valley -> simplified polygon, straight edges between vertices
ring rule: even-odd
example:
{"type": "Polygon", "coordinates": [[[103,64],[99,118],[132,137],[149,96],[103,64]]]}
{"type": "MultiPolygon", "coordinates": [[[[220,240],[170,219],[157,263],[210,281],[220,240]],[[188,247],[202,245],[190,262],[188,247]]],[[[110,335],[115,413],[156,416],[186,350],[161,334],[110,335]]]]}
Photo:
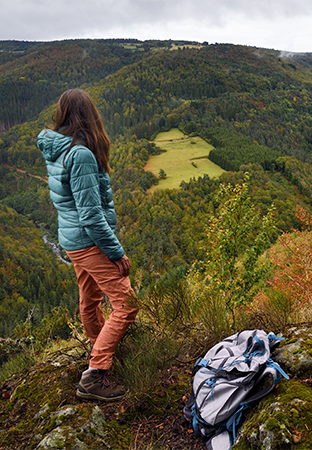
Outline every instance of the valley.
{"type": "MultiPolygon", "coordinates": [[[[234,450],[261,450],[269,438],[271,450],[279,450],[285,436],[289,450],[312,449],[311,371],[294,373],[292,369],[311,362],[312,281],[312,54],[284,54],[276,50],[228,44],[203,44],[180,40],[74,39],[69,41],[41,42],[0,41],[0,377],[1,381],[0,448],[8,450],[31,450],[63,429],[62,442],[71,450],[74,444],[67,432],[72,427],[76,444],[84,448],[112,448],[120,450],[175,450],[201,447],[190,425],[184,422],[182,410],[190,392],[192,366],[210,346],[241,329],[261,329],[285,336],[284,344],[294,362],[284,366],[293,378],[285,381],[260,404],[249,411],[247,426],[234,450]],[[117,235],[131,262],[130,280],[139,302],[140,312],[138,318],[118,347],[113,370],[130,389],[125,402],[104,407],[78,401],[74,396],[79,374],[86,366],[90,348],[83,331],[79,315],[79,294],[73,266],[64,260],[64,251],[59,247],[57,214],[50,200],[45,163],[37,146],[37,135],[49,124],[60,94],[70,88],[81,88],[90,94],[99,110],[111,141],[110,157],[111,181],[117,217],[117,235]],[[103,413],[105,417],[103,424],[94,426],[93,419],[103,413]],[[62,414],[68,405],[72,419],[62,414]]],[[[109,302],[103,297],[103,312],[110,314],[109,302]]]]}

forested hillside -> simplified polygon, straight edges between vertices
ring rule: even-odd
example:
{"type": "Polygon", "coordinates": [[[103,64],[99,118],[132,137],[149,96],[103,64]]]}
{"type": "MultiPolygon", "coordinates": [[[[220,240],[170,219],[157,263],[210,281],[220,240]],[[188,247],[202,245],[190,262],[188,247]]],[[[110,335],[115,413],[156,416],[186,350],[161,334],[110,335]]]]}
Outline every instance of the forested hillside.
{"type": "Polygon", "coordinates": [[[0,327],[0,336],[8,336],[12,333],[17,323],[23,322],[27,316],[36,325],[40,324],[42,317],[57,306],[67,307],[73,314],[77,305],[77,290],[75,274],[72,268],[56,260],[56,258],[48,252],[42,239],[42,234],[37,231],[30,221],[11,209],[0,205],[0,228],[1,232],[0,255],[0,275],[1,291],[0,314],[1,318],[0,327]]]}
{"type": "MultiPolygon", "coordinates": [[[[311,209],[312,180],[311,169],[312,129],[312,54],[287,56],[273,50],[221,44],[188,46],[188,42],[178,42],[179,46],[174,48],[171,41],[75,40],[48,43],[33,43],[9,41],[0,41],[0,156],[1,168],[0,201],[37,227],[36,233],[49,233],[51,239],[56,240],[57,220],[47,190],[45,165],[36,144],[36,136],[49,121],[59,95],[67,88],[78,87],[87,90],[95,101],[102,115],[112,142],[111,159],[113,188],[118,218],[118,234],[132,262],[132,282],[146,289],[152,282],[171,272],[184,274],[195,259],[206,259],[203,247],[208,217],[218,207],[214,197],[221,183],[240,183],[248,170],[250,196],[263,215],[274,202],[276,231],[271,238],[273,244],[281,230],[288,231],[300,225],[296,216],[296,205],[311,209]],[[160,190],[151,195],[147,190],[154,184],[161,183],[157,175],[146,172],[144,168],[150,156],[161,152],[153,142],[157,132],[178,128],[187,135],[201,137],[214,147],[208,158],[226,171],[219,179],[210,179],[209,174],[203,177],[181,180],[180,188],[175,190],[160,190]]],[[[1,318],[5,315],[13,294],[22,296],[26,302],[19,318],[25,318],[29,307],[43,297],[37,288],[29,294],[9,287],[0,294],[1,318]]],[[[1,266],[4,274],[12,273],[11,258],[2,252],[1,266]]],[[[47,310],[60,301],[46,300],[47,310]]],[[[2,221],[10,224],[10,216],[3,212],[2,221]]],[[[21,232],[17,229],[14,235],[18,243],[21,232]]],[[[44,265],[48,274],[51,263],[47,260],[44,265]]],[[[60,262],[57,271],[66,270],[60,262]]]]}
{"type": "Polygon", "coordinates": [[[0,42],[0,96],[1,100],[0,121],[0,130],[4,131],[16,124],[25,122],[33,118],[53,100],[66,89],[87,83],[92,83],[103,78],[135,60],[135,53],[117,45],[95,41],[67,41],[48,44],[38,43],[25,43],[21,45],[17,43],[0,42]]]}

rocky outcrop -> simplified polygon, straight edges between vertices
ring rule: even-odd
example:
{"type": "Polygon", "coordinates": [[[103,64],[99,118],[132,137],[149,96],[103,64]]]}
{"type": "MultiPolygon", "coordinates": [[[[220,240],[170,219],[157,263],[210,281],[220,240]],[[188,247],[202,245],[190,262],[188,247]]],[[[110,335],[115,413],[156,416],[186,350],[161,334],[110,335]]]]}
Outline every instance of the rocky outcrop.
{"type": "MultiPolygon", "coordinates": [[[[54,449],[75,450],[96,450],[100,449],[129,450],[137,447],[133,446],[138,432],[133,427],[133,416],[126,416],[124,404],[105,407],[100,403],[79,401],[75,396],[76,387],[82,371],[86,368],[87,357],[82,348],[72,348],[49,356],[45,362],[38,364],[26,373],[11,379],[0,388],[0,450],[50,450],[54,449]]],[[[312,326],[291,328],[284,333],[285,339],[272,356],[291,377],[288,381],[283,378],[277,389],[247,411],[246,417],[232,450],[312,450],[312,326]]],[[[175,386],[180,403],[184,402],[184,395],[189,389],[190,375],[187,381],[175,386]]],[[[165,400],[162,412],[164,420],[169,423],[178,423],[173,417],[172,409],[167,410],[171,421],[166,420],[166,411],[169,404],[165,400]]],[[[182,447],[196,449],[205,447],[204,442],[194,436],[193,444],[182,447]]],[[[160,402],[168,396],[169,388],[162,387],[160,402]]],[[[182,446],[168,446],[166,448],[174,450],[181,450],[182,446]]],[[[155,417],[161,412],[160,403],[155,410],[155,417]]],[[[179,436],[182,432],[191,433],[191,429],[179,430],[179,436]]],[[[172,437],[174,433],[173,426],[167,424],[168,430],[172,429],[172,437]]],[[[174,413],[183,416],[182,410],[174,413]]],[[[176,442],[167,437],[166,442],[176,442]]],[[[148,440],[147,448],[151,448],[148,440]]],[[[163,427],[163,423],[156,425],[163,427]]]]}
{"type": "Polygon", "coordinates": [[[307,326],[308,327],[293,327],[288,330],[287,329],[285,342],[274,352],[273,357],[285,370],[297,378],[302,378],[312,376],[312,328],[307,326]]]}
{"type": "MultiPolygon", "coordinates": [[[[34,435],[34,440],[40,440],[36,448],[39,450],[47,450],[57,448],[62,448],[80,450],[85,450],[91,447],[104,448],[111,448],[105,441],[106,433],[104,430],[105,418],[103,413],[97,405],[89,405],[90,412],[90,416],[83,421],[80,415],[79,427],[77,427],[77,422],[74,426],[64,425],[69,418],[77,419],[80,412],[78,405],[66,405],[55,412],[48,415],[47,419],[55,424],[56,427],[51,430],[44,438],[40,432],[40,427],[38,427],[38,434],[34,435]]],[[[39,414],[39,417],[46,413],[46,408],[43,408],[39,414]]]]}
{"type": "Polygon", "coordinates": [[[57,449],[75,450],[98,449],[109,449],[113,447],[107,442],[107,424],[104,414],[97,404],[90,402],[78,402],[75,396],[76,384],[87,361],[71,351],[71,354],[61,355],[50,362],[35,366],[29,373],[16,382],[12,381],[14,387],[10,397],[0,403],[0,448],[8,450],[19,449],[36,449],[40,450],[57,449]]]}
{"type": "Polygon", "coordinates": [[[243,425],[239,433],[236,443],[231,450],[286,450],[290,449],[297,450],[305,450],[312,449],[312,388],[295,379],[291,379],[287,381],[283,381],[275,392],[262,400],[249,412],[243,425]]]}
{"type": "Polygon", "coordinates": [[[253,409],[249,411],[232,450],[312,450],[312,329],[312,325],[303,327],[292,327],[284,333],[285,341],[282,341],[280,347],[273,352],[272,358],[281,365],[284,370],[290,375],[290,380],[283,380],[274,392],[260,401],[253,409]]]}

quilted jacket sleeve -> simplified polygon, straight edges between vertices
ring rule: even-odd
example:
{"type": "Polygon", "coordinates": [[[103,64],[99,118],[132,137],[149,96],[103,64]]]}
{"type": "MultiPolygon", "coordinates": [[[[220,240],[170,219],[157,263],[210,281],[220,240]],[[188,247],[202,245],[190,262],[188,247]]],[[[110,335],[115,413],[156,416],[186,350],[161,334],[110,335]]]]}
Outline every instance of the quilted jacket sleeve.
{"type": "Polygon", "coordinates": [[[82,146],[76,151],[72,152],[65,162],[65,166],[69,173],[71,189],[78,215],[80,224],[85,230],[94,243],[113,261],[119,260],[124,254],[124,250],[114,232],[108,223],[105,216],[105,212],[102,207],[99,183],[99,171],[96,159],[92,152],[88,149],[82,146]]]}

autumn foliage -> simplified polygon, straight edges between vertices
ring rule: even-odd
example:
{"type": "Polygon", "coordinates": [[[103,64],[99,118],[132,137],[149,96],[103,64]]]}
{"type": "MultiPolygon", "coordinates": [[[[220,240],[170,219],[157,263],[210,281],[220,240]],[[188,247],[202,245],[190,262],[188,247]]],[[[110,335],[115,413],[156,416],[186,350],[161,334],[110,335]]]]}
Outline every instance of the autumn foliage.
{"type": "Polygon", "coordinates": [[[301,229],[293,230],[293,233],[284,233],[280,236],[276,245],[269,250],[270,258],[274,268],[272,275],[267,281],[268,290],[262,292],[256,297],[255,302],[256,307],[260,308],[269,320],[284,325],[293,322],[304,321],[311,317],[312,285],[312,234],[311,230],[312,218],[304,209],[298,207],[296,215],[301,224],[301,229]]]}

